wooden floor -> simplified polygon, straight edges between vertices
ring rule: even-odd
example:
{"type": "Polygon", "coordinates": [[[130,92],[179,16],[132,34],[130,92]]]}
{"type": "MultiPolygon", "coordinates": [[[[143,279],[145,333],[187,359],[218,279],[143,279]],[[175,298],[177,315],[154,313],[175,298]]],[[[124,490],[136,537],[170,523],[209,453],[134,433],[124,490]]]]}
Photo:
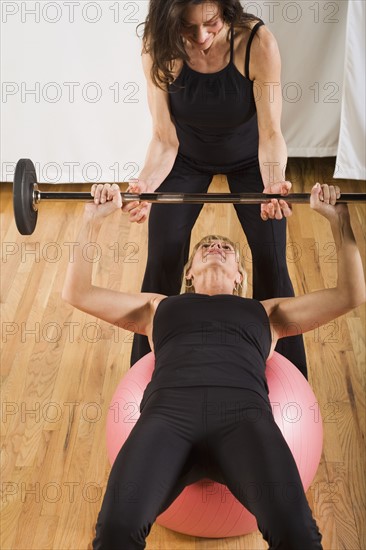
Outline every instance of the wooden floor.
{"type": "MultiPolygon", "coordinates": [[[[10,185],[1,184],[1,230],[2,250],[1,275],[2,382],[1,453],[1,533],[0,547],[4,550],[84,550],[89,549],[109,470],[105,444],[105,418],[111,398],[117,384],[129,367],[131,333],[116,330],[74,309],[62,301],[60,294],[69,257],[72,252],[83,206],[75,203],[42,204],[36,231],[32,236],[22,238],[17,232],[12,215],[10,185]]],[[[305,336],[310,378],[324,421],[324,449],[318,473],[308,493],[308,498],[322,533],[325,550],[362,550],[366,549],[365,526],[365,308],[360,308],[339,319],[305,336]]],[[[304,205],[297,205],[288,227],[288,263],[296,292],[301,293],[334,284],[336,268],[332,237],[327,222],[304,205]]],[[[96,284],[133,291],[139,291],[146,260],[147,226],[129,225],[125,216],[117,212],[103,227],[98,253],[101,260],[94,263],[96,284]]],[[[215,540],[184,536],[155,525],[148,539],[148,550],[256,550],[267,548],[258,532],[244,537],[215,540]]],[[[194,229],[192,241],[210,232],[228,235],[244,249],[250,271],[250,256],[246,242],[231,205],[205,205],[194,229]]],[[[312,160],[291,159],[287,175],[293,182],[295,191],[309,191],[315,181],[332,183],[333,159],[312,160]]],[[[365,259],[365,205],[350,206],[353,225],[357,240],[365,259]]],[[[344,191],[366,192],[364,182],[341,182],[344,191]]],[[[226,179],[218,175],[210,191],[226,191],[226,179]]]]}

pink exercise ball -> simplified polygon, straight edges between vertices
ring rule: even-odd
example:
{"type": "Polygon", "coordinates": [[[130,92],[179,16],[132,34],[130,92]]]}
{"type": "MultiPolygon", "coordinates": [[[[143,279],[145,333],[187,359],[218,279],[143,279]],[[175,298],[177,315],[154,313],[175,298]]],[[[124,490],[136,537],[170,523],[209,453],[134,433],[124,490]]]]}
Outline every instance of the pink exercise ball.
{"type": "MultiPolygon", "coordinates": [[[[275,420],[282,432],[291,450],[299,470],[305,491],[309,488],[318,468],[322,450],[323,429],[316,398],[309,384],[297,368],[284,357],[275,352],[265,368],[269,390],[269,396],[275,420]]],[[[196,537],[220,538],[244,535],[257,530],[256,519],[231,493],[226,486],[206,479],[188,486],[183,491],[167,510],[156,519],[158,524],[178,532],[196,537]]],[[[139,416],[139,406],[146,386],[150,380],[154,369],[154,354],[150,353],[135,364],[122,379],[114,394],[107,418],[107,446],[109,461],[113,463],[121,447],[127,438],[139,416]]]]}

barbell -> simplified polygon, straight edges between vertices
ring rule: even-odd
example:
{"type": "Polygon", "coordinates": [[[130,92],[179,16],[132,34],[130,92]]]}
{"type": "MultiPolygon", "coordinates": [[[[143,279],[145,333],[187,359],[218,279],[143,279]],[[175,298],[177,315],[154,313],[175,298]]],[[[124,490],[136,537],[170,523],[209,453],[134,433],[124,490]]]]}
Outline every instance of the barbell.
{"type": "MultiPolygon", "coordinates": [[[[31,159],[20,159],[17,163],[15,170],[13,186],[13,205],[16,224],[18,231],[23,235],[31,235],[34,231],[37,223],[38,213],[38,206],[41,201],[89,201],[94,200],[89,192],[53,192],[39,191],[35,167],[31,159]]],[[[154,203],[177,204],[229,203],[236,204],[258,204],[267,202],[273,199],[281,199],[285,198],[288,203],[306,203],[310,201],[310,193],[294,193],[285,197],[278,194],[250,193],[200,193],[196,194],[188,193],[164,193],[160,192],[139,194],[121,192],[122,202],[127,203],[137,201],[154,203]]],[[[337,202],[343,203],[358,202],[366,202],[366,193],[344,193],[337,202]]]]}

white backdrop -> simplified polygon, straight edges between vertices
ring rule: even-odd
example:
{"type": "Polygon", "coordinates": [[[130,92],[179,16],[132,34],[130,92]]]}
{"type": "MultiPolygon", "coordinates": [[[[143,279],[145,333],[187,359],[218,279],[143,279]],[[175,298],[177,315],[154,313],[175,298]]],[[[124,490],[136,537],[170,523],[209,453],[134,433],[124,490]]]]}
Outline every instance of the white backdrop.
{"type": "MultiPolygon", "coordinates": [[[[40,180],[53,182],[106,181],[124,181],[137,175],[142,166],[151,132],[151,125],[146,100],[145,83],[140,61],[140,40],[136,34],[136,26],[146,18],[148,0],[126,1],[66,1],[1,1],[2,52],[1,65],[2,88],[1,107],[1,181],[11,181],[17,158],[30,157],[35,161],[40,180]]],[[[361,153],[365,146],[364,89],[364,66],[360,48],[364,39],[361,12],[366,12],[363,0],[339,1],[316,0],[274,1],[241,2],[247,10],[260,16],[273,31],[279,43],[283,64],[282,81],[284,105],[282,125],[290,156],[338,156],[336,176],[365,179],[365,160],[361,153]],[[355,135],[355,145],[349,141],[355,135]]]]}

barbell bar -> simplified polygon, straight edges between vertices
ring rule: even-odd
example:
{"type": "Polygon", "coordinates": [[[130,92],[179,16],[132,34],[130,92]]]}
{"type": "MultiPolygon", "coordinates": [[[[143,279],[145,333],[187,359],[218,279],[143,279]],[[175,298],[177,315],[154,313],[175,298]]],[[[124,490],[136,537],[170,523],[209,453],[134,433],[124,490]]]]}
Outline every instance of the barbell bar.
{"type": "MultiPolygon", "coordinates": [[[[35,167],[31,159],[20,159],[16,166],[13,185],[13,205],[16,224],[18,231],[23,235],[31,235],[34,231],[37,223],[39,203],[43,201],[92,201],[93,198],[90,193],[80,192],[48,192],[39,190],[35,167]]],[[[279,194],[249,193],[167,193],[160,192],[139,194],[121,192],[122,202],[126,203],[138,201],[143,202],[169,204],[193,204],[216,203],[247,204],[256,204],[265,203],[273,199],[284,199],[291,203],[308,203],[310,199],[310,193],[294,193],[285,197],[279,194]]],[[[336,201],[340,203],[366,202],[366,193],[345,193],[336,201]]]]}

